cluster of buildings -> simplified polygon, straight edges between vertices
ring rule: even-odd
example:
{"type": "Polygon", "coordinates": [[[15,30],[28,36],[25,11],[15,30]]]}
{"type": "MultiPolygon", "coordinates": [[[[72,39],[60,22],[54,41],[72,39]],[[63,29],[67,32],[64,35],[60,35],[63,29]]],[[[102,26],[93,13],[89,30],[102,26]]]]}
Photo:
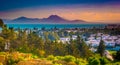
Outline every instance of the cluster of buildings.
{"type": "MultiPolygon", "coordinates": [[[[118,46],[120,47],[120,35],[113,35],[101,33],[97,33],[95,34],[90,34],[87,36],[81,35],[81,36],[86,43],[88,45],[92,47],[91,50],[93,47],[93,49],[98,47],[99,45],[101,40],[103,40],[106,47],[108,48],[112,48],[118,46]]],[[[77,38],[77,35],[73,35],[70,37],[71,36],[65,37],[60,37],[58,41],[62,42],[63,43],[67,43],[65,42],[69,43],[71,39],[74,40],[78,39],[77,38]]],[[[43,33],[45,32],[43,30],[39,30],[33,29],[35,30],[32,30],[33,31],[37,33],[39,36],[44,38],[43,33]]],[[[79,31],[75,29],[76,30],[66,30],[67,32],[71,32],[71,31],[75,32],[79,31]]],[[[26,33],[28,33],[28,35],[31,31],[30,29],[29,31],[27,28],[26,33]]],[[[55,30],[55,32],[58,32],[60,30],[55,30]]],[[[82,32],[82,31],[81,30],[81,32],[82,32]]]]}
{"type": "Polygon", "coordinates": [[[120,35],[112,36],[108,34],[98,33],[96,34],[91,34],[89,38],[88,36],[86,43],[92,46],[93,47],[97,47],[99,44],[101,40],[103,40],[106,47],[115,47],[115,45],[120,45],[120,35]]]}

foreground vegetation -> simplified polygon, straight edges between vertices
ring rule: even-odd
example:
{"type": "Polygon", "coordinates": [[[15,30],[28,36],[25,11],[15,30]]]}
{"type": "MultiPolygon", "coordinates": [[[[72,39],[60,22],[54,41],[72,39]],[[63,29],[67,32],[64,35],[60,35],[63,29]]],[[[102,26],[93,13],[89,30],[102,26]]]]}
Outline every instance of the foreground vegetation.
{"type": "MultiPolygon", "coordinates": [[[[120,51],[116,52],[111,52],[111,55],[113,55],[114,60],[111,60],[106,58],[103,53],[105,50],[105,48],[102,39],[97,51],[95,53],[89,50],[89,46],[87,46],[83,39],[82,40],[81,36],[83,33],[82,31],[82,33],[78,31],[76,32],[69,32],[69,33],[64,30],[61,30],[57,32],[53,31],[48,31],[42,30],[44,31],[42,35],[40,36],[38,36],[38,34],[36,32],[32,31],[28,34],[26,31],[27,30],[22,30],[20,29],[16,32],[13,28],[9,28],[3,23],[0,22],[0,27],[1,25],[2,30],[0,34],[0,65],[112,65],[120,65],[120,51]],[[65,37],[73,35],[77,35],[77,39],[76,40],[72,40],[72,38],[69,43],[67,42],[65,43],[59,42],[59,37],[65,37]],[[53,39],[55,40],[50,40],[53,39]]],[[[88,32],[90,30],[88,30],[84,32],[88,32]]]]}
{"type": "Polygon", "coordinates": [[[93,57],[89,57],[88,59],[83,58],[85,59],[81,58],[77,58],[73,56],[69,55],[63,56],[56,56],[50,55],[45,58],[43,57],[41,58],[37,56],[30,53],[26,53],[14,52],[8,53],[10,52],[0,52],[0,65],[120,65],[120,62],[116,61],[111,61],[107,59],[104,57],[99,57],[101,56],[97,54],[93,57]]]}

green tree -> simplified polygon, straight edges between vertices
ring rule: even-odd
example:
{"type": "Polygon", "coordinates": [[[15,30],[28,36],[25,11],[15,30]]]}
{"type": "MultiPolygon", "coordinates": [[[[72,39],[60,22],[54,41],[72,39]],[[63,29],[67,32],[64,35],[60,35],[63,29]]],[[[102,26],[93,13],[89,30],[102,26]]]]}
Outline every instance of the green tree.
{"type": "Polygon", "coordinates": [[[28,45],[28,36],[25,30],[21,31],[20,31],[18,35],[19,35],[18,39],[17,40],[19,44],[20,42],[18,49],[17,50],[21,52],[30,52],[31,50],[29,49],[34,49],[32,47],[30,48],[29,44],[30,45],[29,43],[28,45]]]}
{"type": "MultiPolygon", "coordinates": [[[[9,48],[8,47],[10,48],[11,46],[11,42],[17,38],[16,36],[16,32],[15,34],[14,29],[9,29],[5,24],[2,28],[4,29],[2,29],[1,38],[2,36],[5,40],[4,39],[5,43],[4,41],[5,45],[9,46],[5,48],[9,48]]],[[[9,50],[11,49],[6,49],[9,50]]]]}
{"type": "Polygon", "coordinates": [[[77,48],[79,49],[80,55],[81,57],[86,58],[93,56],[93,54],[89,49],[89,48],[86,44],[81,38],[79,35],[77,38],[77,48]]]}
{"type": "Polygon", "coordinates": [[[120,50],[116,52],[115,59],[120,61],[120,50]]]}
{"type": "Polygon", "coordinates": [[[4,49],[5,43],[4,42],[4,38],[2,37],[0,37],[0,51],[3,51],[4,49]]]}
{"type": "Polygon", "coordinates": [[[59,56],[63,55],[61,56],[65,55],[65,44],[61,43],[63,42],[57,43],[59,42],[54,42],[53,45],[54,45],[53,48],[54,50],[53,55],[61,55],[59,56]]]}
{"type": "Polygon", "coordinates": [[[3,27],[4,23],[2,19],[0,19],[0,27],[3,27]]]}
{"type": "Polygon", "coordinates": [[[102,57],[104,55],[105,47],[104,42],[105,41],[101,40],[97,49],[97,51],[102,57]]]}
{"type": "Polygon", "coordinates": [[[74,40],[73,41],[71,37],[70,42],[71,43],[67,44],[67,46],[68,50],[67,48],[68,52],[69,50],[68,55],[72,55],[76,57],[80,57],[79,53],[80,54],[78,47],[77,49],[77,45],[74,40]]]}

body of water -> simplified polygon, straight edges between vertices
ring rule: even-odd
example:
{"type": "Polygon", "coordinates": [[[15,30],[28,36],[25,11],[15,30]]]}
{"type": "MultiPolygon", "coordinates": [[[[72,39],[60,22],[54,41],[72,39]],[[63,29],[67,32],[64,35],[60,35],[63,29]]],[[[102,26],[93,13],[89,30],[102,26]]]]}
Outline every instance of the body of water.
{"type": "Polygon", "coordinates": [[[117,47],[110,48],[106,48],[106,50],[108,50],[119,51],[120,50],[120,46],[115,46],[117,47]]]}
{"type": "Polygon", "coordinates": [[[19,28],[23,29],[27,28],[31,29],[36,28],[43,28],[43,27],[47,29],[56,28],[54,27],[58,28],[62,28],[60,29],[65,28],[94,28],[92,27],[100,28],[104,28],[105,26],[105,24],[7,24],[8,27],[19,28]]]}

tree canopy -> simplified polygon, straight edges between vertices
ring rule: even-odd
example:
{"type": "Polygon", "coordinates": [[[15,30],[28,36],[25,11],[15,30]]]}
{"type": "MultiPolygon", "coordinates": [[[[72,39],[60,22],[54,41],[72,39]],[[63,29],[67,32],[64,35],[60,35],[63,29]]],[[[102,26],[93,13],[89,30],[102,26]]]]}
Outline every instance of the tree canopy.
{"type": "Polygon", "coordinates": [[[3,20],[1,18],[0,20],[0,26],[1,28],[4,24],[3,20]]]}

